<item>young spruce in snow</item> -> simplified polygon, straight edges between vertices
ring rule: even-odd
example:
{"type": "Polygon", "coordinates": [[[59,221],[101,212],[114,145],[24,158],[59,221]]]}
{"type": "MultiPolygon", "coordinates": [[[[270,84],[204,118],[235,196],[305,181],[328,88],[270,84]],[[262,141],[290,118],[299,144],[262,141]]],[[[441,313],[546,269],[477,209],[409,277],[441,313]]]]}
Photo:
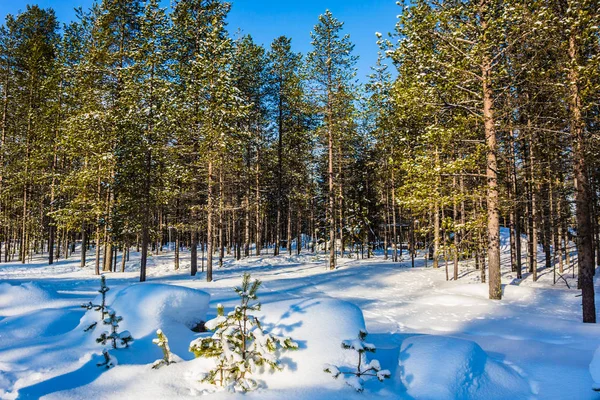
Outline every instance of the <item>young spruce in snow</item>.
{"type": "Polygon", "coordinates": [[[117,332],[118,324],[123,319],[121,316],[117,316],[114,310],[108,310],[108,317],[105,318],[103,322],[111,327],[111,332],[104,331],[96,340],[99,343],[105,345],[108,340],[112,341],[112,348],[117,349],[118,343],[125,347],[129,347],[129,342],[134,341],[129,331],[117,332]]]}
{"type": "Polygon", "coordinates": [[[374,359],[367,363],[366,356],[366,352],[375,353],[376,348],[373,344],[365,342],[366,336],[369,334],[361,329],[357,339],[342,341],[342,348],[355,350],[358,354],[358,364],[356,370],[352,370],[329,364],[324,365],[324,371],[331,374],[336,380],[341,374],[346,384],[352,387],[358,392],[364,391],[363,383],[364,384],[363,376],[375,376],[380,381],[389,378],[391,374],[389,370],[382,370],[379,361],[374,359]]]}
{"type": "MultiPolygon", "coordinates": [[[[91,301],[87,303],[81,305],[82,308],[86,308],[88,310],[94,309],[96,311],[100,311],[101,315],[101,322],[105,319],[106,314],[108,314],[105,302],[106,294],[110,289],[106,284],[106,279],[104,275],[101,275],[101,286],[98,291],[102,296],[101,304],[95,305],[91,301]]],[[[98,322],[94,322],[85,329],[86,332],[91,330],[95,328],[98,322]]]]}
{"type": "Polygon", "coordinates": [[[157,360],[153,363],[152,368],[157,369],[165,365],[167,366],[175,362],[173,358],[173,355],[170,349],[167,336],[163,333],[161,329],[156,330],[157,338],[153,339],[153,343],[160,347],[163,352],[163,359],[157,360]]]}
{"type": "Polygon", "coordinates": [[[206,327],[210,330],[214,330],[214,334],[210,337],[196,339],[190,343],[190,351],[194,353],[196,357],[213,357],[217,359],[215,368],[205,375],[202,381],[223,387],[229,391],[249,391],[258,388],[258,383],[250,377],[260,368],[266,367],[275,370],[282,370],[277,355],[277,349],[297,349],[298,345],[290,338],[273,335],[264,331],[258,319],[251,312],[260,310],[260,303],[249,304],[251,300],[257,300],[257,291],[261,283],[258,279],[251,283],[249,274],[244,274],[242,286],[234,289],[241,298],[241,304],[236,306],[234,310],[225,315],[223,306],[219,304],[217,317],[206,322],[206,327]]]}
{"type": "Polygon", "coordinates": [[[102,354],[104,358],[104,361],[96,364],[99,367],[104,367],[107,369],[109,369],[113,367],[117,364],[117,361],[115,357],[111,356],[108,350],[107,349],[103,349],[102,354]]]}

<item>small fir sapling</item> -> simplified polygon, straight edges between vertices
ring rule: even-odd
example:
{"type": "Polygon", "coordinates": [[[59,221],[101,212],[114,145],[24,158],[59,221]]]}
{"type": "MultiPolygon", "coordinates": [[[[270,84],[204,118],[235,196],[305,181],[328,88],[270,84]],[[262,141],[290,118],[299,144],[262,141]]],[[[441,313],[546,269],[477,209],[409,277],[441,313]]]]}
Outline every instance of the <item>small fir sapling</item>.
{"type": "Polygon", "coordinates": [[[96,364],[99,367],[104,367],[108,369],[117,365],[117,361],[115,357],[111,355],[107,349],[103,349],[102,354],[104,358],[104,361],[96,364]]]}
{"type": "MultiPolygon", "coordinates": [[[[106,314],[108,314],[106,304],[105,302],[106,298],[106,294],[110,289],[106,284],[106,279],[104,275],[101,275],[101,286],[98,291],[102,296],[100,304],[93,304],[91,301],[85,304],[82,304],[81,307],[89,310],[93,309],[101,313],[101,322],[105,319],[106,314]]],[[[85,332],[89,331],[93,329],[97,326],[97,322],[94,322],[85,329],[84,330],[85,332]]]]}
{"type": "Polygon", "coordinates": [[[364,389],[363,385],[364,381],[363,377],[368,376],[375,376],[380,382],[390,377],[391,374],[389,370],[382,370],[379,361],[374,359],[367,363],[366,353],[375,353],[376,348],[373,344],[365,342],[368,333],[360,329],[358,339],[346,340],[342,341],[342,348],[354,350],[358,353],[358,364],[356,369],[344,368],[329,364],[324,365],[324,372],[330,373],[335,378],[342,377],[346,384],[352,387],[358,392],[362,392],[364,389]]]}
{"type": "Polygon", "coordinates": [[[110,325],[111,329],[110,333],[106,331],[102,332],[100,336],[95,340],[99,343],[105,345],[108,340],[112,341],[112,348],[117,350],[117,343],[125,347],[129,347],[129,343],[134,340],[129,332],[130,331],[117,332],[118,324],[124,318],[116,315],[115,311],[108,309],[108,315],[103,321],[105,325],[110,325]]]}
{"type": "Polygon", "coordinates": [[[211,337],[201,338],[195,340],[190,343],[190,350],[197,357],[216,357],[216,366],[203,377],[202,381],[223,387],[230,391],[249,391],[258,388],[258,383],[250,377],[260,368],[267,368],[273,370],[282,370],[277,355],[277,349],[297,349],[298,345],[290,338],[278,336],[265,332],[258,318],[250,313],[260,310],[260,303],[249,303],[257,298],[257,291],[261,283],[258,279],[251,283],[249,274],[244,274],[241,287],[235,288],[236,293],[240,296],[241,302],[234,310],[225,315],[223,306],[219,305],[217,309],[217,317],[206,322],[206,328],[215,332],[211,337]]]}
{"type": "Polygon", "coordinates": [[[153,343],[160,347],[163,353],[163,358],[154,362],[152,366],[153,369],[157,369],[163,366],[167,366],[175,362],[168,343],[168,339],[161,329],[156,330],[157,338],[153,339],[153,343]]]}

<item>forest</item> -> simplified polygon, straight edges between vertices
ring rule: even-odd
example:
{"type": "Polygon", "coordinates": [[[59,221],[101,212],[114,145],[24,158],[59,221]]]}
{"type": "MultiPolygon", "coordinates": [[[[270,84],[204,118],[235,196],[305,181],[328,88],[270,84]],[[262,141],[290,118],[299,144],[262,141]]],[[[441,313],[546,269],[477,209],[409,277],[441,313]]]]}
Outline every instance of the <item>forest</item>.
{"type": "Polygon", "coordinates": [[[600,3],[596,0],[438,0],[399,1],[397,25],[391,33],[373,33],[381,54],[369,77],[357,77],[355,48],[341,21],[329,11],[315,17],[311,51],[304,54],[293,51],[292,38],[282,36],[263,46],[248,36],[228,31],[227,16],[232,4],[219,0],[177,0],[166,10],[155,0],[101,0],[89,9],[77,9],[77,20],[63,25],[52,10],[32,5],[19,14],[7,16],[0,29],[0,262],[28,264],[34,256],[45,255],[49,264],[70,256],[80,246],[81,267],[93,261],[95,273],[123,271],[131,251],[140,252],[140,281],[145,281],[148,256],[163,252],[174,242],[174,270],[179,269],[182,249],[189,249],[191,276],[204,272],[209,283],[227,255],[239,259],[264,254],[325,253],[332,271],[341,258],[368,258],[377,253],[394,263],[423,249],[433,268],[445,268],[447,280],[459,280],[459,262],[472,261],[489,287],[489,299],[502,298],[501,269],[511,269],[519,278],[551,270],[557,285],[568,275],[578,278],[584,322],[596,322],[593,276],[600,261],[600,3]],[[500,265],[500,228],[510,229],[510,265],[500,265]],[[538,245],[545,256],[538,261],[538,245]]]}

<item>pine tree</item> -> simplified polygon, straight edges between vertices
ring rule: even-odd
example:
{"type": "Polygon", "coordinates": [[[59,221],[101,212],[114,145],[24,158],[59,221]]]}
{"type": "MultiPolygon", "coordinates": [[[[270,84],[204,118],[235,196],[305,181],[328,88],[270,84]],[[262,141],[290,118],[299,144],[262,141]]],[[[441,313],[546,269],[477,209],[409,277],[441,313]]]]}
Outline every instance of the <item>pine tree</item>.
{"type": "Polygon", "coordinates": [[[342,343],[342,348],[356,351],[358,357],[358,361],[356,369],[351,369],[339,367],[329,364],[324,365],[324,372],[330,373],[336,380],[339,376],[343,376],[345,383],[352,387],[358,392],[364,391],[364,381],[363,377],[368,376],[376,377],[381,382],[385,379],[390,378],[391,374],[389,370],[383,370],[378,360],[373,359],[367,363],[366,353],[375,353],[376,348],[373,344],[365,342],[367,335],[366,331],[361,330],[358,335],[358,339],[350,340],[344,340],[342,343]]]}
{"type": "Polygon", "coordinates": [[[257,302],[251,305],[251,301],[257,300],[257,292],[261,284],[259,280],[250,281],[250,274],[244,274],[241,287],[234,288],[240,298],[241,302],[234,310],[225,315],[223,306],[219,305],[217,317],[206,322],[206,327],[210,330],[214,330],[212,337],[196,339],[190,343],[190,350],[197,357],[213,357],[217,359],[215,368],[207,373],[202,381],[223,387],[230,391],[249,391],[258,388],[258,383],[251,377],[260,368],[265,367],[272,370],[281,370],[276,352],[279,349],[297,349],[298,345],[290,338],[274,335],[264,331],[258,318],[251,313],[260,310],[261,305],[257,302]]]}
{"type": "MultiPolygon", "coordinates": [[[[273,41],[268,56],[268,83],[265,94],[268,101],[271,120],[276,121],[275,128],[276,141],[273,145],[276,149],[276,180],[275,184],[277,188],[275,202],[275,255],[279,254],[281,240],[283,235],[282,216],[287,208],[288,222],[288,236],[286,242],[286,246],[290,255],[292,250],[291,243],[291,220],[292,208],[296,208],[297,213],[301,212],[302,207],[308,202],[306,197],[309,178],[309,172],[306,167],[312,162],[310,150],[314,144],[310,129],[310,111],[305,96],[305,79],[302,67],[303,55],[292,52],[290,39],[282,35],[273,41]]],[[[301,243],[297,243],[298,250],[301,243]]]]}
{"type": "MultiPolygon", "coordinates": [[[[101,295],[101,304],[94,304],[91,302],[86,303],[80,306],[88,310],[92,310],[93,309],[100,312],[100,321],[104,321],[107,313],[108,314],[106,302],[106,294],[110,289],[106,284],[106,280],[104,275],[101,275],[100,289],[98,291],[101,295]]],[[[97,324],[97,322],[94,322],[84,330],[87,331],[92,330],[97,324]]]]}
{"type": "Polygon", "coordinates": [[[328,157],[327,162],[328,202],[327,215],[329,235],[329,269],[335,269],[335,247],[336,235],[335,216],[334,157],[334,126],[338,121],[334,113],[334,97],[336,93],[347,86],[355,73],[354,66],[358,58],[351,54],[354,47],[348,35],[340,37],[343,26],[342,22],[338,21],[328,9],[325,13],[319,17],[319,22],[311,33],[313,51],[309,52],[307,61],[309,66],[309,73],[318,93],[317,102],[323,121],[323,128],[326,144],[328,157]]]}
{"type": "MultiPolygon", "coordinates": [[[[206,209],[206,222],[207,264],[206,279],[210,282],[213,278],[213,245],[215,237],[215,210],[218,211],[220,239],[223,233],[223,174],[225,158],[219,157],[229,148],[237,148],[238,137],[235,133],[235,128],[240,120],[246,116],[247,108],[239,96],[239,90],[235,87],[231,68],[233,60],[233,44],[225,29],[225,20],[231,4],[215,0],[177,1],[173,14],[174,31],[177,39],[176,47],[178,60],[175,67],[180,77],[183,97],[178,105],[180,121],[188,121],[187,128],[181,131],[180,141],[192,143],[192,165],[198,170],[205,166],[206,182],[206,204],[200,204],[199,200],[193,207],[206,209]]],[[[222,264],[224,241],[220,240],[220,262],[222,264]]]]}
{"type": "MultiPolygon", "coordinates": [[[[244,212],[243,240],[244,256],[249,256],[251,239],[251,220],[257,221],[260,198],[254,198],[255,208],[251,203],[253,188],[255,181],[254,176],[256,168],[260,168],[260,153],[264,144],[266,134],[267,112],[266,88],[267,82],[267,58],[265,54],[265,50],[262,46],[255,44],[251,36],[246,35],[236,41],[232,68],[233,82],[235,86],[239,91],[244,103],[248,105],[247,117],[239,120],[238,132],[243,133],[240,142],[244,153],[236,156],[239,163],[237,169],[245,178],[239,189],[242,200],[244,212]],[[252,219],[253,209],[255,215],[252,219]]],[[[256,247],[259,252],[260,244],[257,240],[256,247]]],[[[257,231],[259,226],[255,226],[257,231]]]]}
{"type": "Polygon", "coordinates": [[[140,234],[141,241],[140,281],[146,281],[146,266],[151,224],[151,218],[156,211],[159,204],[166,201],[168,195],[160,178],[166,174],[166,148],[168,140],[167,101],[169,97],[169,81],[170,77],[167,61],[170,45],[169,22],[164,10],[159,7],[158,0],[148,0],[139,19],[139,32],[135,37],[135,42],[131,52],[131,65],[123,74],[123,87],[120,106],[125,109],[128,117],[127,124],[120,136],[116,157],[115,189],[119,194],[115,204],[115,235],[124,245],[135,240],[135,234],[140,234]]]}
{"type": "Polygon", "coordinates": [[[158,369],[163,366],[167,366],[173,363],[175,363],[173,355],[168,344],[168,339],[162,330],[158,329],[156,333],[158,338],[153,339],[153,343],[160,347],[163,353],[163,358],[154,362],[152,366],[153,369],[158,369]]]}
{"type": "Polygon", "coordinates": [[[119,322],[121,322],[123,318],[120,316],[118,316],[114,310],[108,309],[108,316],[104,318],[103,323],[110,326],[111,332],[104,331],[100,335],[96,340],[96,342],[105,345],[107,341],[110,341],[113,349],[117,349],[119,345],[120,346],[129,347],[129,343],[133,341],[131,334],[127,331],[118,332],[119,322]]]}
{"type": "Polygon", "coordinates": [[[104,360],[103,362],[97,363],[98,368],[99,367],[104,367],[107,369],[109,369],[117,365],[117,361],[115,357],[111,355],[107,349],[103,349],[102,353],[104,360]]]}

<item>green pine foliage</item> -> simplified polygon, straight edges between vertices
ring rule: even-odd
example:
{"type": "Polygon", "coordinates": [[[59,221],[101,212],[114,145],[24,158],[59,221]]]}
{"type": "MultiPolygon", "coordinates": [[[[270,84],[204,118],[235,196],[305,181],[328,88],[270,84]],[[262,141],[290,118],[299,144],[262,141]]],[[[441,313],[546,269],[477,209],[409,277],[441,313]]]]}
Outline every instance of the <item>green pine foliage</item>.
{"type": "Polygon", "coordinates": [[[223,306],[219,305],[217,317],[206,322],[206,327],[214,332],[211,337],[196,339],[190,343],[190,350],[197,357],[207,357],[216,358],[216,366],[205,375],[202,381],[222,387],[229,391],[250,391],[258,388],[258,383],[252,376],[261,370],[278,370],[282,368],[278,359],[278,351],[283,350],[297,349],[298,345],[289,337],[278,336],[264,331],[259,319],[251,313],[260,310],[260,302],[252,302],[257,300],[257,292],[261,284],[259,280],[251,281],[249,274],[244,274],[241,287],[233,288],[240,298],[240,305],[226,315],[223,306]]]}
{"type": "MultiPolygon", "coordinates": [[[[222,0],[173,0],[165,10],[159,0],[105,0],[75,11],[76,18],[61,29],[53,9],[30,6],[0,23],[0,255],[4,262],[28,262],[43,255],[50,264],[78,252],[82,269],[92,266],[95,274],[117,270],[114,257],[120,257],[124,272],[131,247],[140,251],[140,281],[145,281],[149,252],[162,253],[167,241],[190,245],[190,274],[205,273],[208,281],[213,279],[213,254],[221,267],[227,254],[239,258],[267,251],[329,252],[329,268],[335,268],[337,257],[370,257],[379,253],[395,262],[405,260],[407,244],[413,267],[419,255],[436,267],[453,264],[452,279],[458,281],[460,268],[477,268],[482,282],[489,279],[491,299],[500,298],[499,234],[501,226],[510,229],[511,268],[517,279],[538,278],[539,261],[534,255],[535,242],[543,246],[545,267],[565,281],[567,269],[583,289],[586,321],[595,319],[592,258],[599,257],[597,224],[600,218],[599,115],[598,0],[564,0],[556,2],[419,0],[401,2],[395,28],[389,35],[378,33],[373,37],[381,52],[366,85],[356,76],[354,47],[341,22],[326,10],[310,33],[312,49],[305,54],[292,51],[294,38],[278,37],[266,48],[247,35],[232,35],[226,23],[232,4],[222,0]],[[587,255],[572,267],[571,243],[587,255]]],[[[176,245],[174,269],[186,254],[176,245]]]]}
{"type": "Polygon", "coordinates": [[[160,347],[163,353],[163,358],[155,361],[152,366],[153,369],[158,369],[163,366],[167,366],[175,362],[168,343],[168,339],[166,335],[162,332],[159,328],[156,333],[158,338],[153,339],[153,343],[160,347]]]}

